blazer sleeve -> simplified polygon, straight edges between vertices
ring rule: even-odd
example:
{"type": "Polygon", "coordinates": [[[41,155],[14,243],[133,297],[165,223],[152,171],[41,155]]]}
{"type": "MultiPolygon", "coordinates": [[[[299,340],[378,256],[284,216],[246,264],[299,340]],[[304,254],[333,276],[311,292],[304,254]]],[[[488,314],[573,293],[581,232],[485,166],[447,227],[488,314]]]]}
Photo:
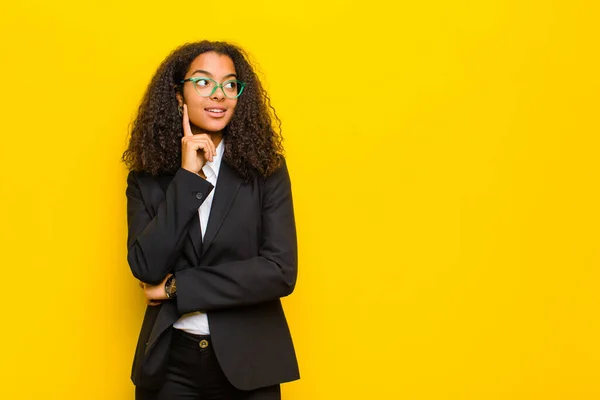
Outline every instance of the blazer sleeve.
{"type": "Polygon", "coordinates": [[[294,289],[297,277],[297,242],[290,179],[285,163],[264,182],[262,206],[262,224],[259,256],[244,260],[206,266],[197,266],[176,272],[177,300],[178,311],[182,314],[192,312],[256,304],[289,295],[294,289]]]}
{"type": "Polygon", "coordinates": [[[142,197],[141,183],[148,184],[138,177],[138,173],[131,171],[128,176],[126,193],[127,201],[128,235],[128,262],[132,272],[135,277],[145,283],[156,284],[160,283],[170,271],[173,263],[178,255],[186,236],[188,224],[208,195],[213,190],[213,185],[199,176],[180,167],[167,188],[164,201],[161,202],[154,217],[150,216],[145,201],[151,201],[142,197]]]}

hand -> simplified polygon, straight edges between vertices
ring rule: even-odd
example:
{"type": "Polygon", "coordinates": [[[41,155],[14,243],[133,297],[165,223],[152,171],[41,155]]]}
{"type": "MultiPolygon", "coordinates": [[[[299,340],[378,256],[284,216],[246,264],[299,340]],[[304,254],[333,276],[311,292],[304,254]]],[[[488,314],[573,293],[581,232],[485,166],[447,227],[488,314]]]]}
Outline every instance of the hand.
{"type": "Polygon", "coordinates": [[[209,135],[205,134],[200,134],[194,135],[192,132],[187,109],[187,105],[183,104],[183,122],[182,120],[184,135],[182,138],[182,168],[194,173],[198,174],[201,170],[207,160],[212,162],[216,152],[216,148],[209,135]]]}
{"type": "Polygon", "coordinates": [[[157,285],[151,285],[140,281],[139,285],[144,292],[146,303],[151,306],[156,306],[162,304],[163,300],[168,300],[165,289],[165,281],[173,274],[168,274],[162,282],[157,285]]]}

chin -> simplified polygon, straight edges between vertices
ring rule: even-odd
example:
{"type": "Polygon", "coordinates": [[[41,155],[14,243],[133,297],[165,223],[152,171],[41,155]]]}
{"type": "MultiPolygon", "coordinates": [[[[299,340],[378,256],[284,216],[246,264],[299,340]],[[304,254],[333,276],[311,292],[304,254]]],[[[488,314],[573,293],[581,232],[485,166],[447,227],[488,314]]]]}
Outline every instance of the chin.
{"type": "Polygon", "coordinates": [[[213,133],[222,131],[227,125],[229,121],[225,122],[219,121],[210,121],[206,123],[193,124],[202,130],[204,131],[213,133]]]}
{"type": "Polygon", "coordinates": [[[208,132],[214,133],[222,131],[227,125],[228,124],[207,124],[203,126],[200,126],[200,128],[208,132]]]}

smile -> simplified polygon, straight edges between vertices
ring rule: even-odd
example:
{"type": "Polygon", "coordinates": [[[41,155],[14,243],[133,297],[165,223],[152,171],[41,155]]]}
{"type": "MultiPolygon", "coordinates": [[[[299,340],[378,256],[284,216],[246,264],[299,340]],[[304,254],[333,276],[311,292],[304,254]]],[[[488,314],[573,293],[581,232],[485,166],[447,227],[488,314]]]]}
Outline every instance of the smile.
{"type": "Polygon", "coordinates": [[[205,110],[212,113],[223,113],[227,110],[223,109],[211,108],[206,108],[205,110]]]}

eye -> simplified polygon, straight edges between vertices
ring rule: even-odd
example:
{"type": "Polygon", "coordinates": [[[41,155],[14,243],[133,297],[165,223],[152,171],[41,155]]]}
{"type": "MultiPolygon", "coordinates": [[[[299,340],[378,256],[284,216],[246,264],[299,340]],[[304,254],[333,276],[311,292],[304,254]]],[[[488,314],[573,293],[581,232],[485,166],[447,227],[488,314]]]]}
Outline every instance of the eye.
{"type": "Polygon", "coordinates": [[[210,85],[210,81],[207,79],[202,79],[204,78],[196,80],[196,85],[200,87],[205,87],[210,85]]]}
{"type": "Polygon", "coordinates": [[[226,89],[234,90],[237,89],[238,85],[237,81],[228,81],[222,86],[226,89]]]}

